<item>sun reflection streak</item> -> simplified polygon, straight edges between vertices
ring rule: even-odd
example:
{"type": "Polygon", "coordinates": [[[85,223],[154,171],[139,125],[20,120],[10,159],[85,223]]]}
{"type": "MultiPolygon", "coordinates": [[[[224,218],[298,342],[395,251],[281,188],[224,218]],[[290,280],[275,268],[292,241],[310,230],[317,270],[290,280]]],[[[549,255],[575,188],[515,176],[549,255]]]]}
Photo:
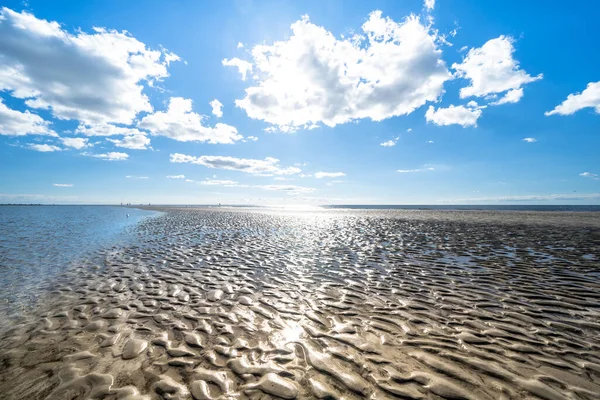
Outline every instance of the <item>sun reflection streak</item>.
{"type": "Polygon", "coordinates": [[[285,345],[292,342],[296,342],[300,340],[305,332],[302,326],[296,322],[292,321],[286,321],[285,326],[282,330],[274,331],[271,335],[271,340],[275,343],[281,345],[285,345]]]}

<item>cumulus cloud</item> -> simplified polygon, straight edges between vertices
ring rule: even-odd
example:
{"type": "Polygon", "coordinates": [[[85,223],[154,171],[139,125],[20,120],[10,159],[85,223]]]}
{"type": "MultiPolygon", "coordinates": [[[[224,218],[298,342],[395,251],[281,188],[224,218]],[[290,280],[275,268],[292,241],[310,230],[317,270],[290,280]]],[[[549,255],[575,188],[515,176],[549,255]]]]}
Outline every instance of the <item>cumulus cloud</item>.
{"type": "Polygon", "coordinates": [[[55,145],[45,144],[28,144],[28,147],[33,150],[40,152],[49,152],[62,151],[63,149],[55,145]]]}
{"type": "MultiPolygon", "coordinates": [[[[16,136],[33,135],[42,135],[57,136],[55,132],[48,128],[49,123],[39,116],[28,111],[22,112],[8,108],[3,102],[2,98],[0,98],[0,135],[16,136]]],[[[0,67],[3,59],[0,55],[0,67]]],[[[0,69],[0,75],[2,74],[1,67],[0,69]]],[[[0,27],[1,25],[1,17],[0,19],[0,27]]],[[[1,85],[0,90],[2,90],[1,85]]]]}
{"type": "Polygon", "coordinates": [[[221,109],[223,105],[218,99],[215,99],[209,103],[212,108],[212,114],[216,116],[218,118],[222,117],[223,115],[222,109],[221,109]]]}
{"type": "Polygon", "coordinates": [[[464,128],[471,126],[476,127],[478,118],[481,116],[482,112],[481,107],[479,107],[473,102],[469,102],[466,107],[462,105],[458,106],[451,105],[446,108],[439,108],[436,110],[433,105],[429,107],[425,114],[426,121],[441,126],[446,126],[455,124],[460,125],[464,128]]]}
{"type": "Polygon", "coordinates": [[[126,136],[121,139],[106,139],[113,143],[117,147],[125,148],[130,149],[143,150],[147,149],[150,143],[150,139],[143,134],[136,134],[132,135],[126,136]]]}
{"type": "Polygon", "coordinates": [[[241,80],[245,81],[247,77],[247,73],[252,71],[253,67],[251,63],[245,61],[238,58],[234,58],[230,59],[223,59],[222,62],[223,65],[226,66],[236,67],[241,75],[241,80]]]}
{"type": "Polygon", "coordinates": [[[237,45],[238,50],[239,48],[243,48],[244,46],[245,45],[241,42],[238,42],[237,45]]]}
{"type": "Polygon", "coordinates": [[[71,184],[55,183],[54,182],[53,186],[58,187],[72,187],[75,185],[71,184]]]}
{"type": "Polygon", "coordinates": [[[152,50],[126,32],[120,32],[103,28],[94,28],[91,34],[80,30],[74,33],[62,29],[59,23],[40,19],[25,11],[18,13],[5,7],[0,12],[0,90],[9,91],[13,97],[21,99],[31,108],[49,109],[56,118],[82,121],[90,124],[104,122],[131,124],[137,113],[153,111],[150,103],[143,91],[145,83],[151,84],[168,76],[167,67],[171,61],[178,60],[177,56],[164,50],[152,50]]]}
{"type": "Polygon", "coordinates": [[[546,116],[555,115],[571,115],[580,110],[586,108],[593,108],[597,114],[600,114],[600,81],[598,82],[590,82],[582,93],[569,94],[565,100],[551,111],[545,113],[546,116]]]}
{"type": "Polygon", "coordinates": [[[523,88],[517,88],[519,89],[514,89],[510,90],[499,100],[495,102],[490,103],[490,105],[500,105],[510,103],[518,103],[523,96],[524,94],[523,88]]]}
{"type": "Polygon", "coordinates": [[[69,147],[74,148],[78,150],[91,146],[88,142],[88,138],[60,138],[61,141],[63,145],[69,147]]]}
{"type": "MultiPolygon", "coordinates": [[[[471,85],[460,90],[460,98],[466,98],[472,96],[481,97],[519,89],[526,84],[543,78],[542,74],[532,77],[519,67],[519,62],[513,58],[514,48],[514,39],[506,36],[502,36],[487,41],[481,48],[471,48],[461,63],[455,63],[451,66],[456,72],[456,76],[471,80],[471,85]]],[[[517,102],[522,96],[522,92],[511,92],[506,101],[501,100],[496,104],[503,104],[509,102],[517,102]]]]}
{"type": "MultiPolygon", "coordinates": [[[[393,139],[380,143],[381,146],[386,147],[392,147],[396,145],[400,137],[398,136],[393,139]]],[[[410,132],[410,129],[407,131],[410,132]]]]}
{"type": "Polygon", "coordinates": [[[537,139],[529,137],[527,138],[521,139],[524,141],[528,143],[532,143],[537,142],[537,139]]]}
{"type": "Polygon", "coordinates": [[[107,152],[109,153],[104,153],[91,155],[91,156],[102,159],[112,161],[119,161],[126,160],[130,157],[127,153],[115,152],[107,152]]]}
{"type": "Polygon", "coordinates": [[[198,157],[191,156],[178,153],[170,154],[170,162],[175,163],[188,163],[206,166],[210,168],[241,171],[252,174],[265,175],[289,175],[301,172],[300,168],[292,167],[280,167],[278,159],[268,157],[263,160],[255,159],[247,159],[224,156],[211,156],[205,155],[198,157]]]}
{"type": "Polygon", "coordinates": [[[101,123],[99,124],[91,124],[93,125],[80,124],[77,128],[75,132],[87,136],[102,136],[133,135],[145,135],[146,133],[135,128],[125,127],[116,126],[112,124],[101,123]]]}
{"type": "Polygon", "coordinates": [[[207,127],[202,124],[202,116],[192,111],[192,100],[179,97],[170,98],[167,111],[159,111],[145,116],[138,125],[139,128],[148,130],[154,135],[161,135],[181,142],[195,141],[213,143],[231,144],[243,138],[238,132],[235,127],[225,124],[219,123],[212,127],[207,127]]]}
{"type": "Polygon", "coordinates": [[[258,141],[258,137],[254,136],[249,136],[245,138],[248,140],[255,141],[258,141]]]}
{"type": "Polygon", "coordinates": [[[596,180],[600,180],[600,176],[597,174],[592,173],[588,172],[584,172],[578,175],[580,175],[580,176],[593,179],[596,180]]]}
{"type": "Polygon", "coordinates": [[[319,179],[324,178],[334,178],[339,177],[346,176],[346,174],[342,172],[318,172],[314,174],[315,178],[319,179]]]}
{"type": "Polygon", "coordinates": [[[433,10],[435,6],[435,0],[424,0],[424,7],[429,11],[433,10]]]}
{"type": "Polygon", "coordinates": [[[432,171],[436,169],[433,167],[425,167],[427,168],[413,169],[400,169],[396,171],[399,173],[412,173],[419,172],[432,171]]]}
{"type": "Polygon", "coordinates": [[[331,127],[355,120],[368,119],[379,121],[395,116],[406,115],[429,101],[436,101],[443,92],[443,83],[452,78],[441,56],[436,34],[416,16],[412,15],[399,22],[382,16],[381,11],[374,11],[362,26],[362,34],[340,39],[322,27],[312,24],[307,16],[291,25],[292,35],[288,40],[279,41],[269,45],[258,45],[251,48],[252,64],[256,78],[253,85],[245,90],[245,97],[236,101],[236,105],[245,110],[250,118],[266,121],[284,132],[294,131],[300,127],[310,128],[322,123],[331,127]]]}

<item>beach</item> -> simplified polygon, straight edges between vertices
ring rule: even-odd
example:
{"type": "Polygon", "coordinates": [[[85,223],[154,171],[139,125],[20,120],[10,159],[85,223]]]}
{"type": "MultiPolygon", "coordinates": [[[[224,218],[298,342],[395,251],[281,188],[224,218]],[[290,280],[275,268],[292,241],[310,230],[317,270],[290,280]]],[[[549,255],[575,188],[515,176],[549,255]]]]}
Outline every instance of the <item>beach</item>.
{"type": "Polygon", "coordinates": [[[311,399],[584,399],[600,399],[600,212],[364,210],[300,210],[146,207],[161,214],[141,220],[135,227],[135,242],[100,250],[54,276],[50,291],[39,295],[40,301],[17,315],[6,316],[0,330],[0,397],[4,399],[311,399]]]}

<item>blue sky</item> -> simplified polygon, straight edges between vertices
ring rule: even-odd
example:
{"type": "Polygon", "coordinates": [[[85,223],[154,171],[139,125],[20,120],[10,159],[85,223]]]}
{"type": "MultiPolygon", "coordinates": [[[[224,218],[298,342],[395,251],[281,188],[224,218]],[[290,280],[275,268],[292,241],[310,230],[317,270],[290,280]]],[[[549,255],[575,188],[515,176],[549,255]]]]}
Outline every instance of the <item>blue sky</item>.
{"type": "Polygon", "coordinates": [[[344,1],[284,2],[280,1],[188,2],[129,1],[35,2],[4,2],[0,22],[0,203],[39,203],[270,204],[471,204],[600,204],[600,52],[596,51],[600,28],[596,21],[600,6],[592,2],[519,1],[491,2],[455,1],[344,1]]]}

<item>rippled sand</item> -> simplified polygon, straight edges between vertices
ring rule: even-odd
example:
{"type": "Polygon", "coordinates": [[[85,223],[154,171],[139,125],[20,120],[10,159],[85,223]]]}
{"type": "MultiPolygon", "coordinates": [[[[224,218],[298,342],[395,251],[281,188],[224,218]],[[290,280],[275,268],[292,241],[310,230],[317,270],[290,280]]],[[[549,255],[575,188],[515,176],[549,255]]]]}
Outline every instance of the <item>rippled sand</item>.
{"type": "Polygon", "coordinates": [[[64,274],[43,304],[16,320],[3,318],[0,337],[0,399],[231,399],[236,398],[411,399],[600,399],[600,213],[437,212],[431,211],[333,211],[295,213],[240,210],[169,209],[165,215],[143,222],[139,229],[140,245],[105,252],[103,264],[84,263],[64,274]]]}

